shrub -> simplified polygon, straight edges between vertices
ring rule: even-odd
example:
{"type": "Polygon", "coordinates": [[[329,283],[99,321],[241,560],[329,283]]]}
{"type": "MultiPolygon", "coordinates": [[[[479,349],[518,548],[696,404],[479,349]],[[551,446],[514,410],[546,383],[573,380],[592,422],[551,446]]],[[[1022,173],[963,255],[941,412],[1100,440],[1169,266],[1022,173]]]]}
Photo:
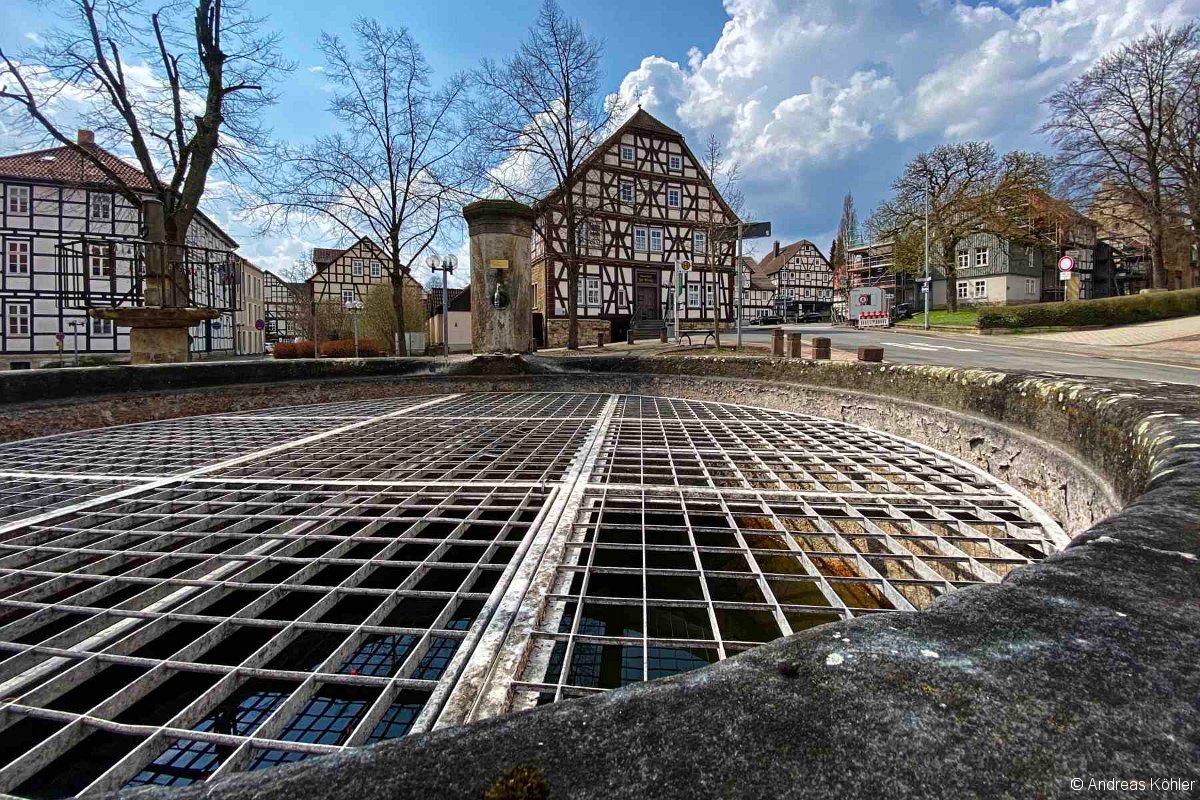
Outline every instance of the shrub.
{"type": "MultiPolygon", "coordinates": [[[[313,343],[310,339],[297,342],[281,342],[276,344],[272,356],[277,359],[313,358],[313,343]]],[[[340,358],[353,358],[355,354],[355,346],[353,338],[320,342],[318,346],[321,357],[340,358]]],[[[361,357],[376,357],[383,354],[382,348],[373,339],[361,338],[359,342],[359,353],[361,357]]]]}
{"type": "MultiPolygon", "coordinates": [[[[320,354],[324,357],[339,358],[353,358],[355,354],[355,343],[353,339],[341,339],[319,343],[320,354]]],[[[381,348],[374,340],[366,338],[360,338],[358,348],[360,357],[378,357],[381,353],[381,348]]]]}
{"type": "Polygon", "coordinates": [[[1200,288],[1070,302],[1040,303],[1016,306],[991,306],[979,309],[977,327],[1015,329],[1037,327],[1080,326],[1102,326],[1140,323],[1196,314],[1200,314],[1200,288]]]}

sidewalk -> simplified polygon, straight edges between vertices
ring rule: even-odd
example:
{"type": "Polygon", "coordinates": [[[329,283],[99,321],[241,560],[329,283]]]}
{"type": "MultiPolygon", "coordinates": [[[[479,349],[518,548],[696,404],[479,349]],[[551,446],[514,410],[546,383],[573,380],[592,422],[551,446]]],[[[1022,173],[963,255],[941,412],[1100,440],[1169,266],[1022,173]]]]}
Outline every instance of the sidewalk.
{"type": "Polygon", "coordinates": [[[1030,334],[1019,337],[1025,341],[1065,342],[1089,345],[1124,347],[1158,344],[1174,340],[1200,336],[1200,314],[1173,319],[1093,330],[1042,334],[1030,334]]]}

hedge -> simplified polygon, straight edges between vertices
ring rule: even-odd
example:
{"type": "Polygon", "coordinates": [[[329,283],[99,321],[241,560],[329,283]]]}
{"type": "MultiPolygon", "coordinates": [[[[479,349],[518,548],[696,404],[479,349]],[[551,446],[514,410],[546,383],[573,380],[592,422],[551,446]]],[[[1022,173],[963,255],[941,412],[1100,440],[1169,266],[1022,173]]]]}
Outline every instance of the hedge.
{"type": "Polygon", "coordinates": [[[1146,322],[1191,315],[1200,314],[1200,289],[1187,289],[1080,301],[1041,303],[1013,306],[991,306],[980,309],[976,322],[979,328],[996,328],[1015,329],[1041,327],[1105,326],[1146,322]]]}
{"type": "MultiPolygon", "coordinates": [[[[273,358],[280,359],[313,358],[313,343],[310,339],[297,342],[281,342],[276,344],[273,351],[273,358]]],[[[351,358],[355,356],[355,343],[353,339],[319,342],[318,347],[320,355],[324,357],[339,358],[351,358]]],[[[358,349],[360,357],[376,357],[383,354],[382,348],[372,339],[363,338],[359,340],[358,349]]]]}

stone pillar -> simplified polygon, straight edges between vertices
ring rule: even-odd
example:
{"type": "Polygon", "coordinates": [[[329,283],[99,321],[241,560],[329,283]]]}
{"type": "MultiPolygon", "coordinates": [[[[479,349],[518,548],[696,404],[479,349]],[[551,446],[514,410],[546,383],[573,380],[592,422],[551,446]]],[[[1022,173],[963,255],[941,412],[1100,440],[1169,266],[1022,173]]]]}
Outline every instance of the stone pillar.
{"type": "Polygon", "coordinates": [[[787,335],[788,341],[788,351],[791,358],[802,358],[802,334],[798,332],[792,332],[787,335]]]}
{"type": "Polygon", "coordinates": [[[883,348],[878,346],[859,346],[857,355],[858,360],[863,362],[880,363],[883,359],[883,348]]]}
{"type": "Polygon", "coordinates": [[[819,360],[827,360],[831,359],[831,339],[828,337],[814,337],[812,341],[813,358],[819,360]]]}
{"type": "Polygon", "coordinates": [[[784,348],[785,344],[784,333],[781,329],[774,329],[772,335],[772,355],[778,357],[782,357],[785,355],[784,348]]]}
{"type": "Polygon", "coordinates": [[[466,206],[462,212],[468,224],[470,239],[472,341],[473,353],[528,353],[532,338],[532,296],[530,262],[530,243],[535,213],[527,206],[513,201],[481,200],[466,206]]]}

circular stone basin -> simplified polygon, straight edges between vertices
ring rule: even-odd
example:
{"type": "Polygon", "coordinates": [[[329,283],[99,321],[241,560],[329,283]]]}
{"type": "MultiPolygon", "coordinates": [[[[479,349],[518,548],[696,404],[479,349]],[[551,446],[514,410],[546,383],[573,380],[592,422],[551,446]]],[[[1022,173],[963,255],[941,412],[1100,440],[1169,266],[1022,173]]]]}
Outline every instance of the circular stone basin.
{"type": "Polygon", "coordinates": [[[1050,554],[1067,542],[1059,526],[1027,498],[968,463],[898,437],[805,414],[690,400],[615,394],[492,393],[379,399],[170,420],[21,441],[0,447],[0,695],[0,793],[52,798],[146,784],[179,785],[261,768],[695,669],[796,631],[859,615],[921,609],[960,585],[998,581],[1017,567],[1050,554]]]}

